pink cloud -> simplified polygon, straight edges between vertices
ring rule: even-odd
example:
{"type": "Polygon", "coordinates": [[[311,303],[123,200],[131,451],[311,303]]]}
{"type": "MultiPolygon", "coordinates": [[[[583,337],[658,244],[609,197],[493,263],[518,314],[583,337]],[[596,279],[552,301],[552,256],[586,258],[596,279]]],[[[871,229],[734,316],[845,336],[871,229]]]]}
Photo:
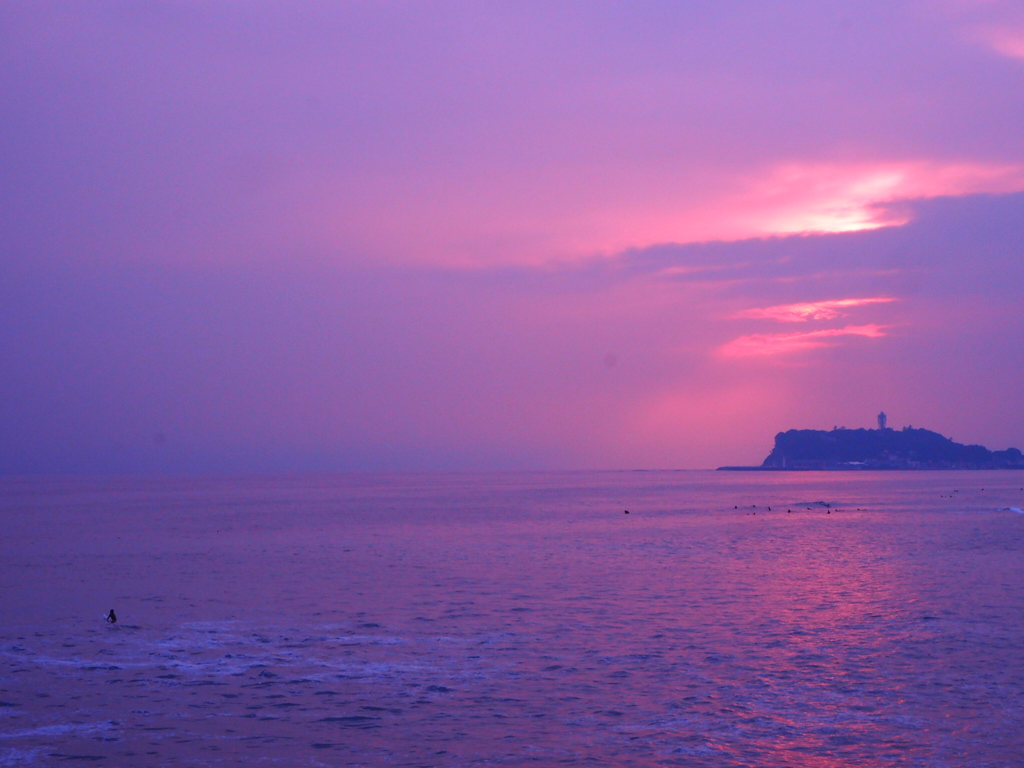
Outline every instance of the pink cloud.
{"type": "Polygon", "coordinates": [[[642,197],[623,193],[639,184],[626,170],[616,170],[618,181],[603,180],[567,187],[564,178],[580,175],[560,170],[526,189],[513,180],[500,184],[448,179],[417,199],[363,185],[354,199],[350,189],[320,190],[302,210],[296,230],[326,246],[349,241],[375,256],[462,266],[505,263],[538,264],[590,257],[660,244],[742,240],[799,233],[846,232],[905,224],[910,216],[889,206],[894,203],[916,199],[1024,190],[1024,165],[967,163],[878,162],[850,164],[787,164],[720,173],[717,179],[703,179],[699,189],[652,177],[642,197]]]}
{"type": "Polygon", "coordinates": [[[362,252],[398,259],[464,266],[507,264],[539,264],[584,258],[663,243],[686,243],[719,240],[730,241],[778,235],[850,232],[906,224],[910,216],[889,206],[900,201],[954,195],[1024,191],[1024,164],[893,161],[837,164],[788,163],[757,168],[722,170],[714,179],[700,174],[692,186],[681,189],[674,180],[660,178],[657,170],[644,181],[632,177],[638,170],[615,169],[616,181],[598,180],[570,185],[564,179],[586,174],[560,168],[542,174],[528,185],[514,179],[478,187],[479,180],[452,179],[417,196],[364,183],[356,194],[329,181],[302,210],[299,230],[322,244],[355,243],[362,252]],[[640,186],[643,194],[629,192],[640,186]]]}
{"type": "Polygon", "coordinates": [[[1024,166],[975,163],[898,162],[887,162],[842,165],[832,164],[785,164],[750,182],[747,191],[730,202],[737,225],[747,228],[751,234],[769,235],[852,232],[908,223],[908,217],[887,208],[888,204],[903,200],[987,192],[992,193],[1024,190],[1024,166]]]}
{"type": "Polygon", "coordinates": [[[846,316],[842,309],[872,304],[893,302],[897,300],[889,297],[873,297],[869,298],[854,298],[772,306],[763,308],[754,308],[735,314],[736,318],[770,319],[782,322],[804,322],[810,320],[823,320],[846,316]]]}
{"type": "Polygon", "coordinates": [[[946,0],[949,5],[946,11],[951,11],[965,26],[966,37],[974,42],[980,43],[999,54],[1011,58],[1024,58],[1024,10],[1018,0],[946,0]]]}
{"type": "Polygon", "coordinates": [[[886,336],[885,326],[869,324],[858,326],[847,326],[842,328],[826,329],[794,334],[753,334],[740,337],[721,347],[718,351],[721,356],[731,357],[772,356],[833,345],[830,340],[844,336],[860,336],[877,338],[886,336]]]}
{"type": "Polygon", "coordinates": [[[993,28],[982,31],[981,37],[988,45],[998,53],[1011,58],[1024,58],[1024,29],[993,28]]]}

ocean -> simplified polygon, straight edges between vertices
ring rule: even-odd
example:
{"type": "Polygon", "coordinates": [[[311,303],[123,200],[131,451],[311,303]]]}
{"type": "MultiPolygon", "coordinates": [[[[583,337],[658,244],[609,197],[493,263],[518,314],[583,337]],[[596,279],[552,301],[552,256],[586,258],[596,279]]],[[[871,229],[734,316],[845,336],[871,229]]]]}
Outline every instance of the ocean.
{"type": "Polygon", "coordinates": [[[214,479],[0,479],[0,766],[76,765],[141,766],[594,766],[1009,767],[1024,764],[1024,514],[1024,473],[1011,471],[738,473],[648,472],[345,475],[214,479]],[[118,623],[103,620],[113,607],[118,623]]]}

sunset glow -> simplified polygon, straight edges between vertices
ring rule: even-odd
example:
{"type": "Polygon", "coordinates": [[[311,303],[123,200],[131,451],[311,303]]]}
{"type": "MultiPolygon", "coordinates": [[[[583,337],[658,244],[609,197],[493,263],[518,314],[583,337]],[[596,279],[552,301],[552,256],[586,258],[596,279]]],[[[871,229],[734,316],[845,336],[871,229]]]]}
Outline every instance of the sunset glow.
{"type": "Polygon", "coordinates": [[[768,177],[752,184],[751,193],[735,201],[737,219],[746,222],[757,234],[834,233],[859,231],[904,224],[909,220],[906,212],[889,207],[894,203],[912,199],[981,193],[1003,193],[1024,190],[1024,165],[935,164],[915,162],[876,165],[830,166],[783,165],[768,177]]]}
{"type": "Polygon", "coordinates": [[[756,308],[742,311],[733,316],[739,318],[768,319],[783,322],[805,322],[809,320],[821,320],[838,318],[847,315],[840,310],[873,304],[893,302],[897,300],[889,297],[876,297],[874,298],[853,298],[774,306],[763,308],[756,308]]]}
{"type": "Polygon", "coordinates": [[[1017,396],[1024,171],[1020,8],[1012,2],[733,4],[561,4],[199,3],[91,5],[61,1],[4,5],[4,104],[0,146],[5,158],[2,346],[5,351],[0,471],[35,472],[352,469],[698,467],[758,458],[764,435],[789,425],[868,421],[881,407],[986,444],[1013,444],[1024,407],[1017,396]]]}
{"type": "Polygon", "coordinates": [[[849,768],[1009,768],[1024,756],[1024,451],[1024,0],[590,0],[583,2],[312,0],[10,0],[0,12],[0,768],[57,765],[323,768],[327,766],[653,766],[849,768]]]}
{"type": "Polygon", "coordinates": [[[753,334],[737,338],[719,349],[719,354],[725,357],[756,357],[780,355],[828,346],[836,342],[840,337],[851,336],[859,336],[873,338],[880,338],[886,335],[884,326],[870,324],[858,326],[846,326],[842,328],[824,329],[799,333],[783,334],[753,334]]]}

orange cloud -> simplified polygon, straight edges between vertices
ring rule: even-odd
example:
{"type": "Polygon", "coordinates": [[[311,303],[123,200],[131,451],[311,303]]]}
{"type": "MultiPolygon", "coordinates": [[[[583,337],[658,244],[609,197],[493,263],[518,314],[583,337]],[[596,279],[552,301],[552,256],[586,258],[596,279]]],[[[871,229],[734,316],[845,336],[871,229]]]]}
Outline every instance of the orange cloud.
{"type": "Polygon", "coordinates": [[[870,324],[858,326],[847,326],[842,328],[826,329],[794,334],[754,334],[740,337],[718,349],[719,354],[726,357],[772,356],[833,345],[828,340],[844,336],[861,336],[875,338],[886,336],[885,326],[870,324]]]}
{"type": "Polygon", "coordinates": [[[871,298],[855,298],[773,306],[762,308],[754,308],[738,313],[732,317],[741,318],[766,319],[775,320],[779,322],[804,322],[810,320],[819,320],[832,319],[846,315],[841,309],[879,303],[889,303],[897,300],[889,297],[873,297],[871,298]]]}

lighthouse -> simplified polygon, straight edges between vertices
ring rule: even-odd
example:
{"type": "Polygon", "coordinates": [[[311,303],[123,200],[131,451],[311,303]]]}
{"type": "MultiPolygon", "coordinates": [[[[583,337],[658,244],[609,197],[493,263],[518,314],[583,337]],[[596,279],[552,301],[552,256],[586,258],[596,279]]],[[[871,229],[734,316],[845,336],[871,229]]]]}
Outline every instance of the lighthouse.
{"type": "Polygon", "coordinates": [[[877,417],[878,427],[879,430],[885,430],[886,428],[887,417],[884,411],[879,413],[877,417]]]}

